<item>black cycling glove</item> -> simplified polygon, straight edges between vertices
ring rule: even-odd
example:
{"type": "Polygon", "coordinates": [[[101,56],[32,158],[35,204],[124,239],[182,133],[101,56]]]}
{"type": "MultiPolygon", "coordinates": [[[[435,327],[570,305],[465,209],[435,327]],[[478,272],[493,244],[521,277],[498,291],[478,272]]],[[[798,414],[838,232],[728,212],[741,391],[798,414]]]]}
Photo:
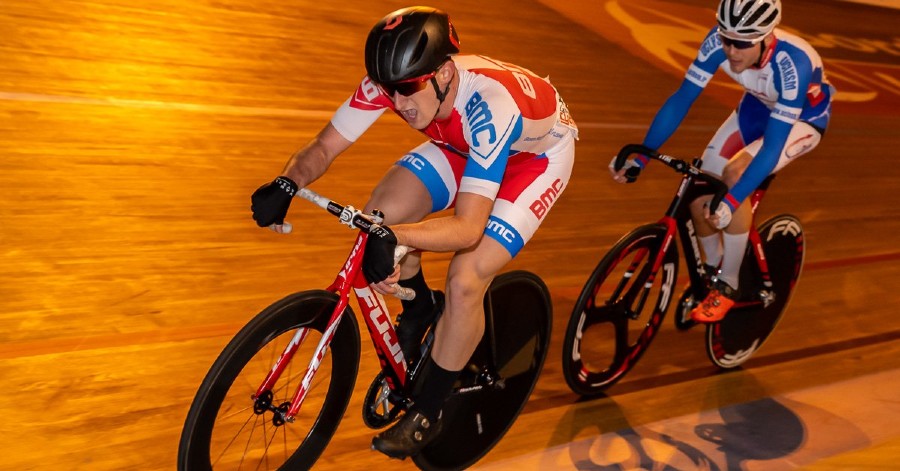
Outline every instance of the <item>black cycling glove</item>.
{"type": "MultiPolygon", "coordinates": [[[[626,183],[634,183],[638,178],[643,167],[636,159],[627,159],[624,164],[625,171],[624,176],[626,179],[626,183]]],[[[609,165],[610,170],[615,173],[616,172],[615,165],[617,158],[615,155],[609,165]]]]}
{"type": "Polygon", "coordinates": [[[394,271],[394,255],[397,244],[397,239],[394,233],[389,227],[380,225],[373,225],[370,230],[368,240],[365,249],[362,269],[365,277],[371,283],[378,283],[388,278],[394,271]]]}
{"type": "Polygon", "coordinates": [[[259,227],[265,227],[275,224],[282,225],[292,199],[295,194],[298,190],[298,185],[289,178],[282,176],[278,176],[274,181],[261,186],[251,195],[251,210],[253,214],[253,218],[259,227]]]}
{"type": "Polygon", "coordinates": [[[639,166],[631,166],[626,169],[625,175],[627,183],[632,183],[636,182],[643,168],[639,166]]]}

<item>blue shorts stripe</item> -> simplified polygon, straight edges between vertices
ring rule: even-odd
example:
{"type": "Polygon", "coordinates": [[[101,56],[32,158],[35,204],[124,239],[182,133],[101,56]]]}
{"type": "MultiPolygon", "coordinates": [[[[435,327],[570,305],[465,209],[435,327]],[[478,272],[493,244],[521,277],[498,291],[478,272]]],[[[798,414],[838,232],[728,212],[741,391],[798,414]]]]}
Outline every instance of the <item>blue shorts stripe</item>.
{"type": "Polygon", "coordinates": [[[445,183],[438,172],[434,167],[425,157],[420,154],[412,152],[406,155],[396,162],[396,164],[408,169],[421,180],[427,189],[432,199],[432,213],[446,208],[450,203],[450,193],[445,183]]]}
{"type": "Polygon", "coordinates": [[[484,233],[497,241],[510,253],[514,258],[524,246],[525,242],[520,234],[512,225],[493,215],[491,215],[485,229],[484,233]]]}

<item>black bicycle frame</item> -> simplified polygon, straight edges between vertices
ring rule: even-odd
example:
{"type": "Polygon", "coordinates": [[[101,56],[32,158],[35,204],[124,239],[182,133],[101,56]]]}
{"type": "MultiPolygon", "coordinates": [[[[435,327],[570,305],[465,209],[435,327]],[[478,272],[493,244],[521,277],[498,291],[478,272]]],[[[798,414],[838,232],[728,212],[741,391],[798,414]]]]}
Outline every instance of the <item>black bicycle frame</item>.
{"type": "MultiPolygon", "coordinates": [[[[684,203],[689,203],[704,195],[714,195],[708,208],[718,208],[729,188],[720,180],[700,171],[701,159],[694,159],[691,165],[680,159],[659,153],[643,145],[631,144],[623,147],[618,154],[615,167],[620,170],[630,154],[639,153],[660,161],[683,175],[682,182],[675,194],[664,216],[659,222],[667,228],[667,239],[657,257],[657,261],[653,265],[655,274],[673,235],[671,229],[673,225],[678,232],[692,287],[703,287],[709,275],[704,270],[699,245],[689,205],[684,203]]],[[[754,221],[750,226],[749,239],[764,287],[771,290],[772,283],[761,240],[754,221]]],[[[767,177],[750,196],[751,211],[754,217],[760,201],[765,194],[775,175],[767,177]]]]}

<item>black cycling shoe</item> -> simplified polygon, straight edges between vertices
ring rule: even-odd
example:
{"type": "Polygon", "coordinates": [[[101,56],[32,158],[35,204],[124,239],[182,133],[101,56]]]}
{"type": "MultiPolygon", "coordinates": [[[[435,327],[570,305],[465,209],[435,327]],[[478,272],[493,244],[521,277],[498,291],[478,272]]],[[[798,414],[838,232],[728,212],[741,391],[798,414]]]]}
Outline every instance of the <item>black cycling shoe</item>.
{"type": "Polygon", "coordinates": [[[441,421],[440,417],[433,423],[421,413],[414,411],[409,411],[393,426],[374,437],[372,441],[372,448],[392,458],[403,459],[417,454],[441,432],[441,421]]]}
{"type": "Polygon", "coordinates": [[[420,353],[420,347],[424,336],[427,329],[433,325],[443,310],[445,301],[444,293],[440,291],[434,290],[432,296],[434,303],[430,311],[425,313],[412,313],[406,316],[404,312],[398,315],[398,325],[396,330],[399,344],[408,363],[413,363],[418,360],[420,353]]]}

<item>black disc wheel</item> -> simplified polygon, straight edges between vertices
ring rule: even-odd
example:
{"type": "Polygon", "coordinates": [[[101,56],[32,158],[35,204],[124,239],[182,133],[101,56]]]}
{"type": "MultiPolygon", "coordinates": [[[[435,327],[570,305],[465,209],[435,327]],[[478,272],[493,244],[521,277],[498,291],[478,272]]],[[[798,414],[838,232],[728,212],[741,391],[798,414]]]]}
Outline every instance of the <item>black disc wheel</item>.
{"type": "Polygon", "coordinates": [[[552,306],[548,290],[539,277],[528,272],[516,271],[496,276],[485,299],[486,323],[485,335],[460,377],[442,411],[442,429],[440,435],[413,459],[420,468],[428,470],[454,470],[468,468],[488,452],[503,436],[524,407],[536,383],[545,359],[549,343],[552,318],[552,306]]]}

